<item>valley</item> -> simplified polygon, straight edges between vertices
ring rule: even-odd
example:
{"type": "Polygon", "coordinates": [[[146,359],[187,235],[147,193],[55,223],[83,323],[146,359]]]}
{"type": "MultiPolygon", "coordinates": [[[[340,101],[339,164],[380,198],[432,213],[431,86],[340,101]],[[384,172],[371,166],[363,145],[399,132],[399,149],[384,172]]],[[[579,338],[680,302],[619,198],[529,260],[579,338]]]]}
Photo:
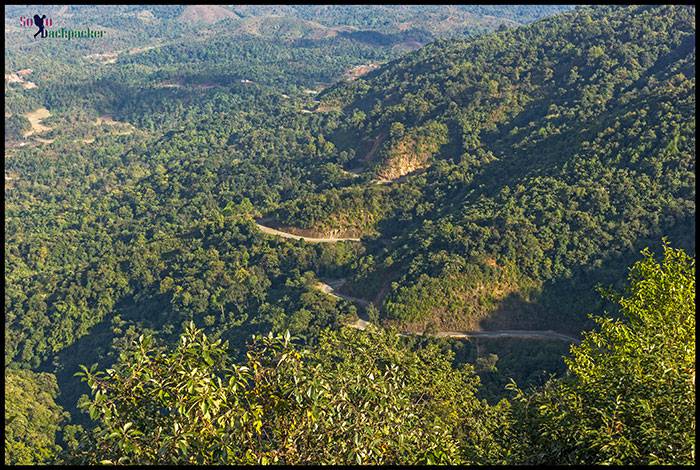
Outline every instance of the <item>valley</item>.
{"type": "Polygon", "coordinates": [[[5,8],[5,465],[616,465],[694,465],[695,355],[695,6],[667,5],[44,5],[39,13],[65,28],[106,30],[104,37],[68,40],[33,38],[36,27],[18,26],[18,17],[32,18],[24,5],[5,8]]]}

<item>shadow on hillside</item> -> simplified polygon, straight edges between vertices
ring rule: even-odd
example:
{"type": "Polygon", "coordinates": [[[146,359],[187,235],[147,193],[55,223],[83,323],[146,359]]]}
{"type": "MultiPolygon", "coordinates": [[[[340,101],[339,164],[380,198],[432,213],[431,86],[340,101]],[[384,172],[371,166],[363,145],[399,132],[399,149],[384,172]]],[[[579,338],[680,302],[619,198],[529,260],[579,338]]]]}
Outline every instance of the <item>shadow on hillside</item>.
{"type": "Polygon", "coordinates": [[[511,294],[501,301],[497,309],[480,323],[481,329],[518,329],[551,330],[580,337],[581,331],[593,329],[596,324],[586,316],[592,314],[599,316],[616,316],[619,312],[616,305],[601,296],[596,287],[612,288],[618,292],[622,292],[628,284],[627,279],[630,266],[642,258],[641,252],[646,246],[654,253],[656,259],[660,260],[663,252],[661,241],[665,234],[673,248],[682,248],[693,257],[695,253],[695,217],[692,216],[676,224],[665,232],[641,238],[631,248],[616,256],[608,257],[598,268],[580,267],[574,270],[571,277],[559,279],[545,283],[540,293],[530,303],[518,293],[511,294]]]}
{"type": "Polygon", "coordinates": [[[90,390],[86,383],[82,382],[80,377],[74,377],[75,373],[80,371],[80,364],[90,367],[94,363],[98,363],[98,368],[102,370],[110,365],[112,361],[106,358],[114,338],[110,319],[106,319],[96,325],[86,334],[69,346],[60,351],[52,360],[45,361],[40,367],[40,371],[55,374],[59,388],[59,394],[55,402],[71,414],[71,424],[79,424],[85,426],[90,422],[89,417],[78,410],[77,402],[82,394],[88,394],[90,390]]]}
{"type": "Polygon", "coordinates": [[[75,373],[81,371],[80,364],[89,367],[94,363],[98,363],[98,370],[103,370],[112,366],[118,357],[119,352],[112,347],[115,341],[124,341],[130,336],[125,332],[129,325],[135,325],[137,333],[146,328],[161,332],[163,325],[173,319],[160,313],[169,311],[163,303],[163,296],[157,295],[148,299],[139,301],[129,297],[118,302],[114,309],[125,323],[121,328],[122,332],[118,334],[114,333],[111,315],[92,327],[86,334],[42,364],[38,370],[55,374],[60,389],[56,402],[71,414],[71,424],[78,424],[88,427],[92,422],[87,415],[78,410],[77,403],[82,394],[89,394],[90,390],[86,383],[82,382],[80,377],[74,377],[75,373]]]}

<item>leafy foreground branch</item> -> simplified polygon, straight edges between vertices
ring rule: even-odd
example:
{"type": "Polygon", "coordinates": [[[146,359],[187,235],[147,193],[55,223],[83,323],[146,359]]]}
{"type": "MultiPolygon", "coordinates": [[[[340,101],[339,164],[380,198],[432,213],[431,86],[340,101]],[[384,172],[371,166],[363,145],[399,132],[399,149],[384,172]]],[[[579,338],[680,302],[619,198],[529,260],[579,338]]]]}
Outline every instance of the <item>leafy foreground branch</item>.
{"type": "Polygon", "coordinates": [[[597,317],[599,331],[585,333],[582,345],[572,347],[572,356],[564,359],[571,374],[561,380],[551,381],[540,391],[529,396],[519,390],[513,419],[519,439],[524,445],[519,449],[520,459],[528,463],[595,464],[694,464],[695,429],[695,262],[681,250],[672,249],[665,245],[663,264],[657,263],[647,249],[643,251],[644,259],[633,266],[629,275],[630,286],[625,296],[609,292],[605,295],[619,303],[623,320],[597,317]]]}
{"type": "Polygon", "coordinates": [[[572,347],[572,357],[566,361],[570,372],[564,379],[550,381],[542,390],[525,393],[513,385],[516,399],[491,406],[475,397],[479,380],[470,364],[454,369],[451,356],[433,345],[413,350],[392,332],[379,329],[324,331],[316,348],[296,349],[287,337],[254,337],[245,364],[233,364],[222,342],[210,340],[191,323],[173,351],[156,345],[150,337],[142,336],[114,367],[103,372],[85,368],[81,374],[92,390],[92,398],[83,405],[99,426],[75,440],[65,460],[74,463],[168,464],[255,463],[303,464],[522,463],[694,463],[695,350],[694,261],[683,252],[666,247],[662,263],[658,263],[649,252],[631,269],[627,294],[607,293],[620,304],[623,320],[597,318],[600,331],[585,333],[582,345],[572,347]]]}
{"type": "Polygon", "coordinates": [[[94,394],[88,410],[102,425],[94,432],[88,449],[80,452],[80,458],[90,462],[107,460],[122,463],[381,463],[478,462],[489,456],[483,449],[495,449],[495,432],[506,405],[492,408],[474,397],[478,382],[471,366],[453,369],[451,359],[434,346],[413,352],[402,346],[395,334],[377,329],[362,333],[349,329],[325,332],[317,349],[300,351],[292,347],[288,337],[255,337],[244,365],[231,364],[224,344],[210,340],[190,323],[177,348],[169,353],[153,346],[149,337],[140,338],[134,351],[124,354],[120,365],[104,373],[85,370],[84,375],[94,394]]]}

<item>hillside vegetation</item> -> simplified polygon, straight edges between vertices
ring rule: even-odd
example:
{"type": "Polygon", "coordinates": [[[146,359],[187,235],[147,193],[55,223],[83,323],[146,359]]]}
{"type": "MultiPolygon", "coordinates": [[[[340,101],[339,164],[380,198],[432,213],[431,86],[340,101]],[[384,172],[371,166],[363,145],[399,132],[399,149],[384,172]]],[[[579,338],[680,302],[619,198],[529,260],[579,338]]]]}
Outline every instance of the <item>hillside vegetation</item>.
{"type": "Polygon", "coordinates": [[[695,206],[695,32],[693,7],[644,7],[587,8],[467,42],[454,41],[434,43],[354,82],[326,90],[320,98],[343,104],[343,120],[331,139],[342,152],[348,145],[360,150],[347,166],[359,165],[365,149],[382,142],[372,158],[381,175],[394,177],[427,164],[430,168],[387,194],[376,238],[381,240],[357,264],[355,293],[370,296],[382,287],[371,281],[374,272],[398,271],[401,275],[387,298],[386,316],[410,322],[435,317],[454,327],[491,314],[497,322],[520,326],[557,321],[573,331],[581,326],[585,305],[590,305],[591,296],[578,297],[602,280],[613,280],[639,249],[666,234],[689,249],[694,246],[695,206]],[[510,266],[508,300],[530,309],[529,319],[508,319],[510,306],[495,292],[485,294],[490,299],[474,311],[467,299],[457,300],[460,291],[478,291],[479,278],[496,286],[503,271],[492,266],[510,266]],[[418,134],[424,135],[422,146],[415,144],[418,134]]]}
{"type": "Polygon", "coordinates": [[[290,343],[289,337],[259,337],[251,344],[245,364],[232,363],[220,341],[213,341],[190,324],[175,349],[166,350],[144,336],[133,342],[115,367],[104,372],[85,368],[80,374],[92,388],[92,398],[83,405],[101,425],[67,456],[71,463],[170,464],[495,464],[692,464],[694,460],[695,283],[693,262],[681,251],[666,247],[661,264],[648,254],[630,270],[628,291],[613,296],[624,314],[620,321],[598,317],[599,331],[587,333],[567,363],[571,374],[560,380],[550,380],[542,390],[530,395],[518,390],[512,404],[505,400],[491,406],[474,396],[479,382],[472,366],[455,367],[435,343],[413,351],[392,332],[379,330],[324,332],[316,349],[301,349],[290,343]]]}
{"type": "Polygon", "coordinates": [[[688,6],[384,6],[264,5],[237,6],[97,5],[45,6],[45,14],[71,29],[105,29],[103,41],[37,40],[16,22],[27,6],[11,5],[5,9],[5,464],[430,464],[694,464],[695,48],[695,8],[688,6]]]}

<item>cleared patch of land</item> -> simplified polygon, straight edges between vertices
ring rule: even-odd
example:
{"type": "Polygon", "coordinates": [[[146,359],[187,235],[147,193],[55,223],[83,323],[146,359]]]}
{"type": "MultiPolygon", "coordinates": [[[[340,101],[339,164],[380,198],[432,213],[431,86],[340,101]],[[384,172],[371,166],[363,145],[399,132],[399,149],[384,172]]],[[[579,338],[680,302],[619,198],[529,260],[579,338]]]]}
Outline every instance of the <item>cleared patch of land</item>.
{"type": "Polygon", "coordinates": [[[16,83],[20,84],[24,89],[30,89],[37,88],[36,84],[23,78],[33,73],[31,69],[22,69],[15,73],[5,74],[5,80],[7,84],[16,83]]]}
{"type": "Polygon", "coordinates": [[[95,54],[88,55],[83,58],[91,60],[105,64],[111,64],[116,63],[119,53],[120,52],[107,52],[109,53],[95,54]]]}
{"type": "Polygon", "coordinates": [[[35,134],[38,134],[49,131],[53,129],[40,123],[40,122],[50,116],[49,110],[44,107],[42,107],[30,112],[25,114],[25,116],[29,121],[31,125],[31,129],[22,134],[24,138],[28,137],[35,134]]]}
{"type": "Polygon", "coordinates": [[[211,24],[216,22],[225,18],[238,18],[238,15],[224,7],[216,5],[189,5],[184,10],[180,16],[179,19],[183,21],[192,23],[201,22],[211,24]]]}
{"type": "Polygon", "coordinates": [[[345,72],[344,77],[345,80],[352,81],[380,67],[380,65],[376,63],[370,63],[368,64],[360,65],[352,68],[345,72]]]}
{"type": "Polygon", "coordinates": [[[98,117],[97,117],[94,123],[95,126],[106,125],[115,127],[114,134],[119,135],[127,135],[133,133],[134,126],[129,123],[125,122],[119,121],[114,120],[112,116],[108,115],[103,115],[98,117]]]}
{"type": "Polygon", "coordinates": [[[139,12],[138,12],[136,16],[141,21],[147,24],[157,24],[158,21],[150,10],[143,10],[139,12]]]}
{"type": "Polygon", "coordinates": [[[137,48],[133,48],[126,50],[113,51],[104,53],[100,53],[85,55],[83,58],[96,62],[103,64],[112,64],[116,63],[118,58],[120,54],[126,53],[131,55],[136,54],[161,47],[162,47],[166,44],[158,44],[154,45],[137,48]]]}

